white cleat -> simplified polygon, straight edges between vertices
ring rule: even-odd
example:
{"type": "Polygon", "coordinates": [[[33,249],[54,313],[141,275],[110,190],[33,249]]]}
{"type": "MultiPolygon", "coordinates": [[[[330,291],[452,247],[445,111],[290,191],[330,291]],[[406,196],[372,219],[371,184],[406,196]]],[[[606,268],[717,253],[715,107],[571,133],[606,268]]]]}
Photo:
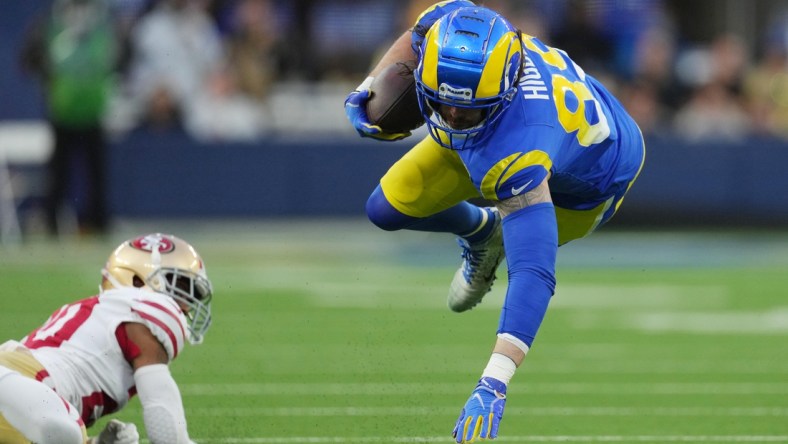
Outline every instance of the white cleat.
{"type": "Polygon", "coordinates": [[[493,208],[492,211],[495,216],[495,225],[492,232],[488,238],[478,243],[470,244],[463,238],[458,238],[458,242],[463,249],[463,263],[456,272],[450,286],[448,297],[448,305],[451,310],[457,312],[464,312],[476,306],[490,290],[496,277],[496,271],[504,257],[504,251],[501,218],[497,209],[493,208]]]}

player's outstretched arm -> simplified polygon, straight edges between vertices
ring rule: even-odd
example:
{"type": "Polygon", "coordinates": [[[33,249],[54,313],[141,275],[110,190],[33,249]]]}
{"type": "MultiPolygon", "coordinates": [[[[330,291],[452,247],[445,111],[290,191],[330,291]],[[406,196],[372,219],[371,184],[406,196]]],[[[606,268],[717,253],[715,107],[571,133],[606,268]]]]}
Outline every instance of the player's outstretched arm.
{"type": "Polygon", "coordinates": [[[157,340],[146,326],[138,323],[129,323],[125,325],[129,340],[138,346],[140,352],[132,361],[135,383],[143,412],[143,420],[148,439],[153,444],[192,444],[189,437],[182,399],[178,386],[171,374],[168,366],[169,358],[162,344],[157,340]]]}
{"type": "Polygon", "coordinates": [[[536,334],[554,289],[554,266],[557,247],[557,234],[554,211],[546,177],[541,183],[528,192],[505,200],[496,204],[503,215],[504,242],[510,277],[505,304],[507,316],[501,322],[496,343],[490,360],[478,384],[467,401],[452,433],[457,443],[473,442],[478,439],[496,439],[506,400],[506,390],[511,378],[524,359],[536,334]]]}

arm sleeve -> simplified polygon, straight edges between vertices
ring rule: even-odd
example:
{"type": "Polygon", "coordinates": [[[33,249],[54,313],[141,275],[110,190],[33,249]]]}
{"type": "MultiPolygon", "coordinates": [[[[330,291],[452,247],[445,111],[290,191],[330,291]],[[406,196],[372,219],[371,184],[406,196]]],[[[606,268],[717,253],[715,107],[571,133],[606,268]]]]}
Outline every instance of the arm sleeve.
{"type": "Polygon", "coordinates": [[[186,421],[181,396],[177,385],[171,374],[167,365],[163,364],[155,364],[141,367],[135,371],[134,375],[137,391],[143,410],[143,419],[149,441],[153,444],[187,444],[192,443],[188,435],[186,421]]]}
{"type": "Polygon", "coordinates": [[[554,207],[552,203],[540,203],[514,212],[503,219],[504,242],[508,267],[509,281],[507,292],[500,318],[498,333],[510,334],[522,341],[530,347],[545,315],[549,301],[555,291],[555,265],[558,246],[557,241],[558,235],[554,207]]]}

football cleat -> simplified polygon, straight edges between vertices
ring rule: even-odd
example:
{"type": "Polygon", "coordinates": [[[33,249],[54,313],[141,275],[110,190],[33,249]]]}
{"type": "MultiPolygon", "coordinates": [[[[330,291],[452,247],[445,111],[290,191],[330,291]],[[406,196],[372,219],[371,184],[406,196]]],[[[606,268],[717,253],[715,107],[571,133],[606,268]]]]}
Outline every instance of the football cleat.
{"type": "Polygon", "coordinates": [[[456,272],[450,286],[448,297],[448,305],[451,310],[457,312],[467,311],[477,305],[491,289],[496,276],[497,269],[504,257],[503,235],[502,230],[501,217],[497,209],[491,208],[492,213],[495,217],[493,231],[485,240],[471,244],[461,237],[457,240],[463,250],[462,255],[463,261],[460,267],[456,272]]]}

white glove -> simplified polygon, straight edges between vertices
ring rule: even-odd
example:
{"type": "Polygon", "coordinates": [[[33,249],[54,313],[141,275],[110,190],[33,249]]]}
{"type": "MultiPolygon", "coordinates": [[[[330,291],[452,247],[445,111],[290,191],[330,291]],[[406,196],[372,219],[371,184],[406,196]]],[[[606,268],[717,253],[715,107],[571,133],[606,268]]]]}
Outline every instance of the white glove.
{"type": "Polygon", "coordinates": [[[135,423],[125,423],[116,419],[111,419],[98,436],[93,438],[88,442],[91,444],[139,444],[139,435],[135,423]]]}

